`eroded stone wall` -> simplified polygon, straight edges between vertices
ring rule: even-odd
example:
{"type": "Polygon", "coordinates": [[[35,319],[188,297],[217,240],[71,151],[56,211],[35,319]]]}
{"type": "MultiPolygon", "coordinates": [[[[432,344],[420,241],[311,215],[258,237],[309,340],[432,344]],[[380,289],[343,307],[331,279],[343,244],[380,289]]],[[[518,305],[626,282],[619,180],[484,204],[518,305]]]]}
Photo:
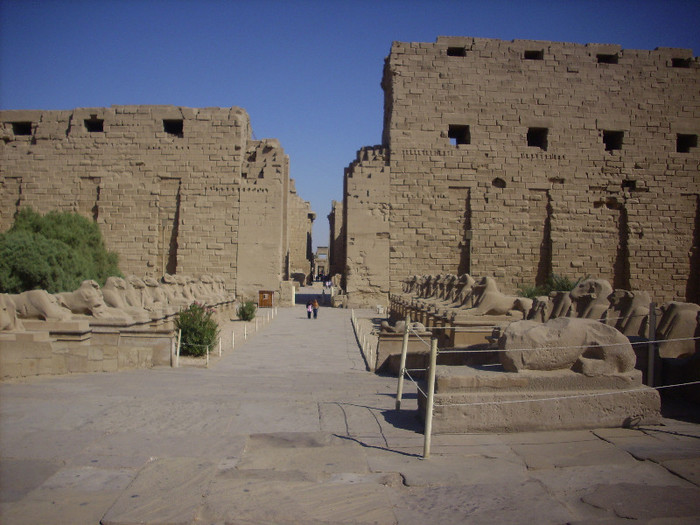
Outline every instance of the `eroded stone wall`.
{"type": "Polygon", "coordinates": [[[362,148],[357,154],[356,160],[345,169],[343,209],[346,217],[345,228],[346,251],[345,272],[345,289],[351,300],[348,306],[384,304],[389,290],[390,234],[393,227],[393,220],[391,216],[391,184],[388,153],[382,146],[362,148]]]}
{"type": "MultiPolygon", "coordinates": [[[[381,203],[366,201],[361,212],[347,209],[348,292],[356,288],[400,290],[400,281],[412,274],[465,273],[495,276],[508,292],[523,284],[541,283],[550,273],[576,278],[592,275],[610,280],[615,287],[653,291],[658,300],[700,300],[698,296],[698,206],[700,190],[700,150],[696,141],[700,130],[700,65],[688,49],[626,50],[610,45],[441,37],[434,43],[394,43],[384,69],[385,108],[383,142],[387,164],[378,169],[368,160],[351,167],[391,178],[381,203]],[[361,259],[362,242],[353,246],[350,232],[357,228],[388,235],[386,252],[359,275],[350,262],[361,259]],[[379,204],[389,209],[380,227],[363,217],[379,204]]],[[[345,195],[349,204],[353,190],[349,186],[345,195]]]]}
{"type": "Polygon", "coordinates": [[[290,222],[288,201],[299,199],[291,190],[288,158],[277,140],[252,140],[248,114],[241,108],[189,108],[169,106],[114,106],[107,108],[81,108],[70,111],[1,111],[0,232],[9,228],[19,207],[30,206],[42,213],[54,210],[76,211],[98,222],[109,249],[119,253],[122,272],[160,277],[163,273],[224,274],[228,289],[253,296],[259,288],[277,290],[284,273],[290,222]]]}
{"type": "Polygon", "coordinates": [[[313,258],[312,237],[312,226],[316,216],[311,210],[310,203],[302,199],[297,193],[293,183],[290,190],[289,211],[290,222],[289,237],[289,262],[290,274],[298,273],[302,273],[307,276],[311,276],[313,258]]]}
{"type": "Polygon", "coordinates": [[[344,214],[342,202],[332,201],[331,213],[328,215],[329,225],[329,272],[331,276],[338,274],[342,276],[345,270],[345,237],[343,216],[344,214]]]}

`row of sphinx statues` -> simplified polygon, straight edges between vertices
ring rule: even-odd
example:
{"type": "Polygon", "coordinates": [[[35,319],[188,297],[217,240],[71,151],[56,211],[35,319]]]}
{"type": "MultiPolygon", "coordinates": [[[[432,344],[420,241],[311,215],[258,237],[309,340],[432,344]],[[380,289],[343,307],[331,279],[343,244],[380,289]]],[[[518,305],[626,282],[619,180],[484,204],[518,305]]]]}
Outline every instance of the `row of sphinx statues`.
{"type": "MultiPolygon", "coordinates": [[[[502,316],[510,321],[525,319],[544,323],[550,320],[563,317],[597,320],[615,328],[628,337],[649,337],[649,322],[651,299],[649,292],[639,291],[615,290],[607,280],[590,278],[579,282],[572,291],[556,291],[544,296],[533,299],[505,294],[500,291],[496,282],[492,277],[475,278],[467,274],[449,275],[415,275],[403,282],[403,293],[391,295],[390,304],[392,319],[404,319],[408,314],[412,320],[431,326],[444,326],[484,316],[502,316]]],[[[656,339],[674,340],[673,344],[664,345],[667,355],[661,352],[662,357],[680,357],[695,353],[696,339],[700,334],[700,305],[675,301],[662,304],[656,313],[658,321],[655,327],[656,339]]]]}
{"type": "Polygon", "coordinates": [[[53,321],[65,321],[87,317],[103,321],[123,324],[142,323],[171,316],[194,302],[213,307],[232,303],[235,299],[234,295],[226,290],[223,276],[206,275],[195,278],[190,276],[166,274],[159,279],[151,277],[141,278],[133,275],[126,278],[109,277],[101,288],[94,280],[85,280],[76,291],[52,294],[44,290],[33,290],[15,294],[0,294],[0,330],[24,330],[22,319],[53,321]]]}

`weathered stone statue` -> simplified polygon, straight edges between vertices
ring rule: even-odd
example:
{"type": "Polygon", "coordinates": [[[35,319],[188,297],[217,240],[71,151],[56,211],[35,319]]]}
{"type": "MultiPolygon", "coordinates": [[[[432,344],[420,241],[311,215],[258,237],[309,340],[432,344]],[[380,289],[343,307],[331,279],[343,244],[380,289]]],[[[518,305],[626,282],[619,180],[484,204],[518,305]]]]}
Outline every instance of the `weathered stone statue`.
{"type": "Polygon", "coordinates": [[[78,289],[72,292],[64,292],[55,294],[60,305],[68,309],[75,314],[84,314],[96,317],[104,316],[106,310],[106,306],[98,284],[92,280],[84,280],[78,289]]]}
{"type": "Polygon", "coordinates": [[[661,309],[663,313],[658,323],[656,331],[657,339],[662,340],[659,344],[659,355],[663,358],[675,358],[690,357],[696,352],[697,341],[692,339],[700,336],[700,305],[692,303],[674,302],[664,303],[661,309]]]}
{"type": "Polygon", "coordinates": [[[92,280],[84,280],[78,289],[72,292],[64,292],[55,294],[60,305],[68,309],[74,314],[79,314],[88,315],[98,319],[106,319],[117,320],[125,322],[133,322],[133,318],[127,313],[120,309],[108,307],[104,300],[103,296],[98,283],[92,280]]]}
{"type": "Polygon", "coordinates": [[[128,305],[132,307],[141,307],[146,308],[146,304],[150,304],[150,301],[146,301],[144,296],[146,285],[142,279],[134,275],[131,275],[126,278],[126,289],[125,298],[128,305]]]}
{"type": "Polygon", "coordinates": [[[603,279],[587,279],[582,281],[569,293],[572,303],[572,316],[580,318],[601,320],[605,312],[610,306],[608,298],[613,292],[612,287],[608,281],[603,279]]]}
{"type": "Polygon", "coordinates": [[[125,280],[119,277],[109,276],[101,290],[105,303],[108,307],[122,311],[136,320],[146,320],[150,317],[146,309],[140,306],[133,306],[129,304],[127,294],[127,285],[125,280]]]}
{"type": "Polygon", "coordinates": [[[210,298],[211,304],[218,304],[222,303],[226,301],[226,297],[216,288],[217,284],[214,280],[213,276],[207,274],[203,274],[200,278],[202,290],[206,293],[206,296],[210,298]]]}
{"type": "Polygon", "coordinates": [[[587,376],[613,375],[626,373],[635,369],[636,357],[628,338],[614,328],[591,319],[557,318],[544,323],[532,321],[521,321],[512,323],[504,329],[498,343],[499,349],[507,351],[500,353],[501,363],[506,371],[517,372],[524,370],[534,370],[547,371],[569,369],[587,376]]]}
{"type": "Polygon", "coordinates": [[[180,294],[187,302],[188,305],[196,301],[204,302],[203,298],[198,298],[192,286],[192,279],[188,276],[177,274],[173,276],[180,287],[180,294]]]}
{"type": "Polygon", "coordinates": [[[627,336],[637,336],[646,337],[648,329],[647,325],[649,312],[649,307],[651,300],[648,292],[638,291],[616,290],[608,296],[610,306],[604,315],[604,322],[609,325],[614,327],[627,336]]]}
{"type": "Polygon", "coordinates": [[[472,294],[474,298],[474,307],[466,310],[465,313],[476,316],[491,315],[519,315],[522,319],[532,307],[532,300],[522,297],[508,296],[500,292],[495,280],[490,277],[482,277],[472,288],[472,294]]]}
{"type": "MultiPolygon", "coordinates": [[[[406,324],[405,321],[397,321],[393,326],[386,321],[383,321],[381,324],[382,331],[389,333],[404,333],[406,324]]],[[[416,322],[411,322],[410,325],[411,330],[421,333],[426,331],[425,327],[422,323],[416,322]]]]}
{"type": "Polygon", "coordinates": [[[17,318],[17,314],[15,304],[8,294],[0,294],[0,331],[22,331],[24,328],[20,320],[17,318]]]}
{"type": "Polygon", "coordinates": [[[166,274],[162,276],[162,289],[166,296],[169,304],[177,306],[181,306],[188,305],[190,302],[183,294],[182,288],[176,277],[170,274],[166,274]]]}
{"type": "Polygon", "coordinates": [[[169,304],[168,297],[164,290],[164,288],[154,277],[145,277],[142,282],[144,286],[143,295],[145,308],[150,311],[162,311],[166,312],[171,311],[177,311],[177,307],[169,304]]]}
{"type": "Polygon", "coordinates": [[[24,319],[37,319],[51,321],[60,321],[69,320],[72,316],[70,310],[61,306],[56,297],[43,290],[32,290],[10,296],[15,306],[17,317],[24,319]]]}

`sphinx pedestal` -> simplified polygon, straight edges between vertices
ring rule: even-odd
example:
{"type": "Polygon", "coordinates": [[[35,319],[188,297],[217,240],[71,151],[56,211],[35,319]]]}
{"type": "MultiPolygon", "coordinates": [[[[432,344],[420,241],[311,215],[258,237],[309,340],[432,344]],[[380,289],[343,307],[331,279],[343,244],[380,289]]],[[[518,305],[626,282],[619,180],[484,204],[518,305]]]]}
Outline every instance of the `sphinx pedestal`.
{"type": "MultiPolygon", "coordinates": [[[[433,433],[476,433],[561,430],[627,426],[637,424],[660,424],[660,396],[655,389],[643,385],[641,372],[637,370],[613,376],[587,377],[569,370],[505,372],[499,366],[484,368],[471,367],[437,366],[433,419],[433,433]]],[[[419,414],[424,419],[426,398],[419,393],[419,414]]]]}

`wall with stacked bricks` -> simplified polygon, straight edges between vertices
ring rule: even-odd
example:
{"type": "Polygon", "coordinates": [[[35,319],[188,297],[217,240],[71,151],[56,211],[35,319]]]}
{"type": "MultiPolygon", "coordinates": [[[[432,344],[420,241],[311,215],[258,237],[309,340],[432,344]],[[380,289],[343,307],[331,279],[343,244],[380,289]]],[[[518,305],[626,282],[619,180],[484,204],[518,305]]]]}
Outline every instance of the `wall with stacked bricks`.
{"type": "MultiPolygon", "coordinates": [[[[648,290],[656,300],[699,301],[700,171],[700,65],[689,49],[626,50],[614,45],[439,37],[435,43],[394,43],[385,63],[382,85],[385,95],[383,144],[388,162],[380,177],[391,179],[385,201],[387,222],[379,230],[389,232],[389,259],[360,273],[353,261],[360,261],[359,248],[347,240],[348,290],[354,289],[359,302],[377,288],[399,290],[401,280],[413,274],[464,273],[494,276],[505,291],[514,291],[519,285],[540,282],[552,273],[577,279],[589,275],[609,279],[615,288],[648,290]],[[372,275],[375,284],[368,284],[366,274],[372,275]]],[[[347,209],[348,235],[364,215],[347,209]]]]}
{"type": "Polygon", "coordinates": [[[19,207],[30,206],[42,213],[54,210],[76,211],[98,222],[109,249],[118,252],[123,273],[158,276],[164,273],[224,274],[229,290],[253,297],[258,288],[277,290],[284,275],[290,225],[287,200],[299,198],[290,193],[289,160],[277,140],[252,140],[248,114],[241,108],[191,108],[168,106],[114,106],[107,108],[83,108],[67,111],[1,111],[0,231],[8,230],[19,207]]]}

